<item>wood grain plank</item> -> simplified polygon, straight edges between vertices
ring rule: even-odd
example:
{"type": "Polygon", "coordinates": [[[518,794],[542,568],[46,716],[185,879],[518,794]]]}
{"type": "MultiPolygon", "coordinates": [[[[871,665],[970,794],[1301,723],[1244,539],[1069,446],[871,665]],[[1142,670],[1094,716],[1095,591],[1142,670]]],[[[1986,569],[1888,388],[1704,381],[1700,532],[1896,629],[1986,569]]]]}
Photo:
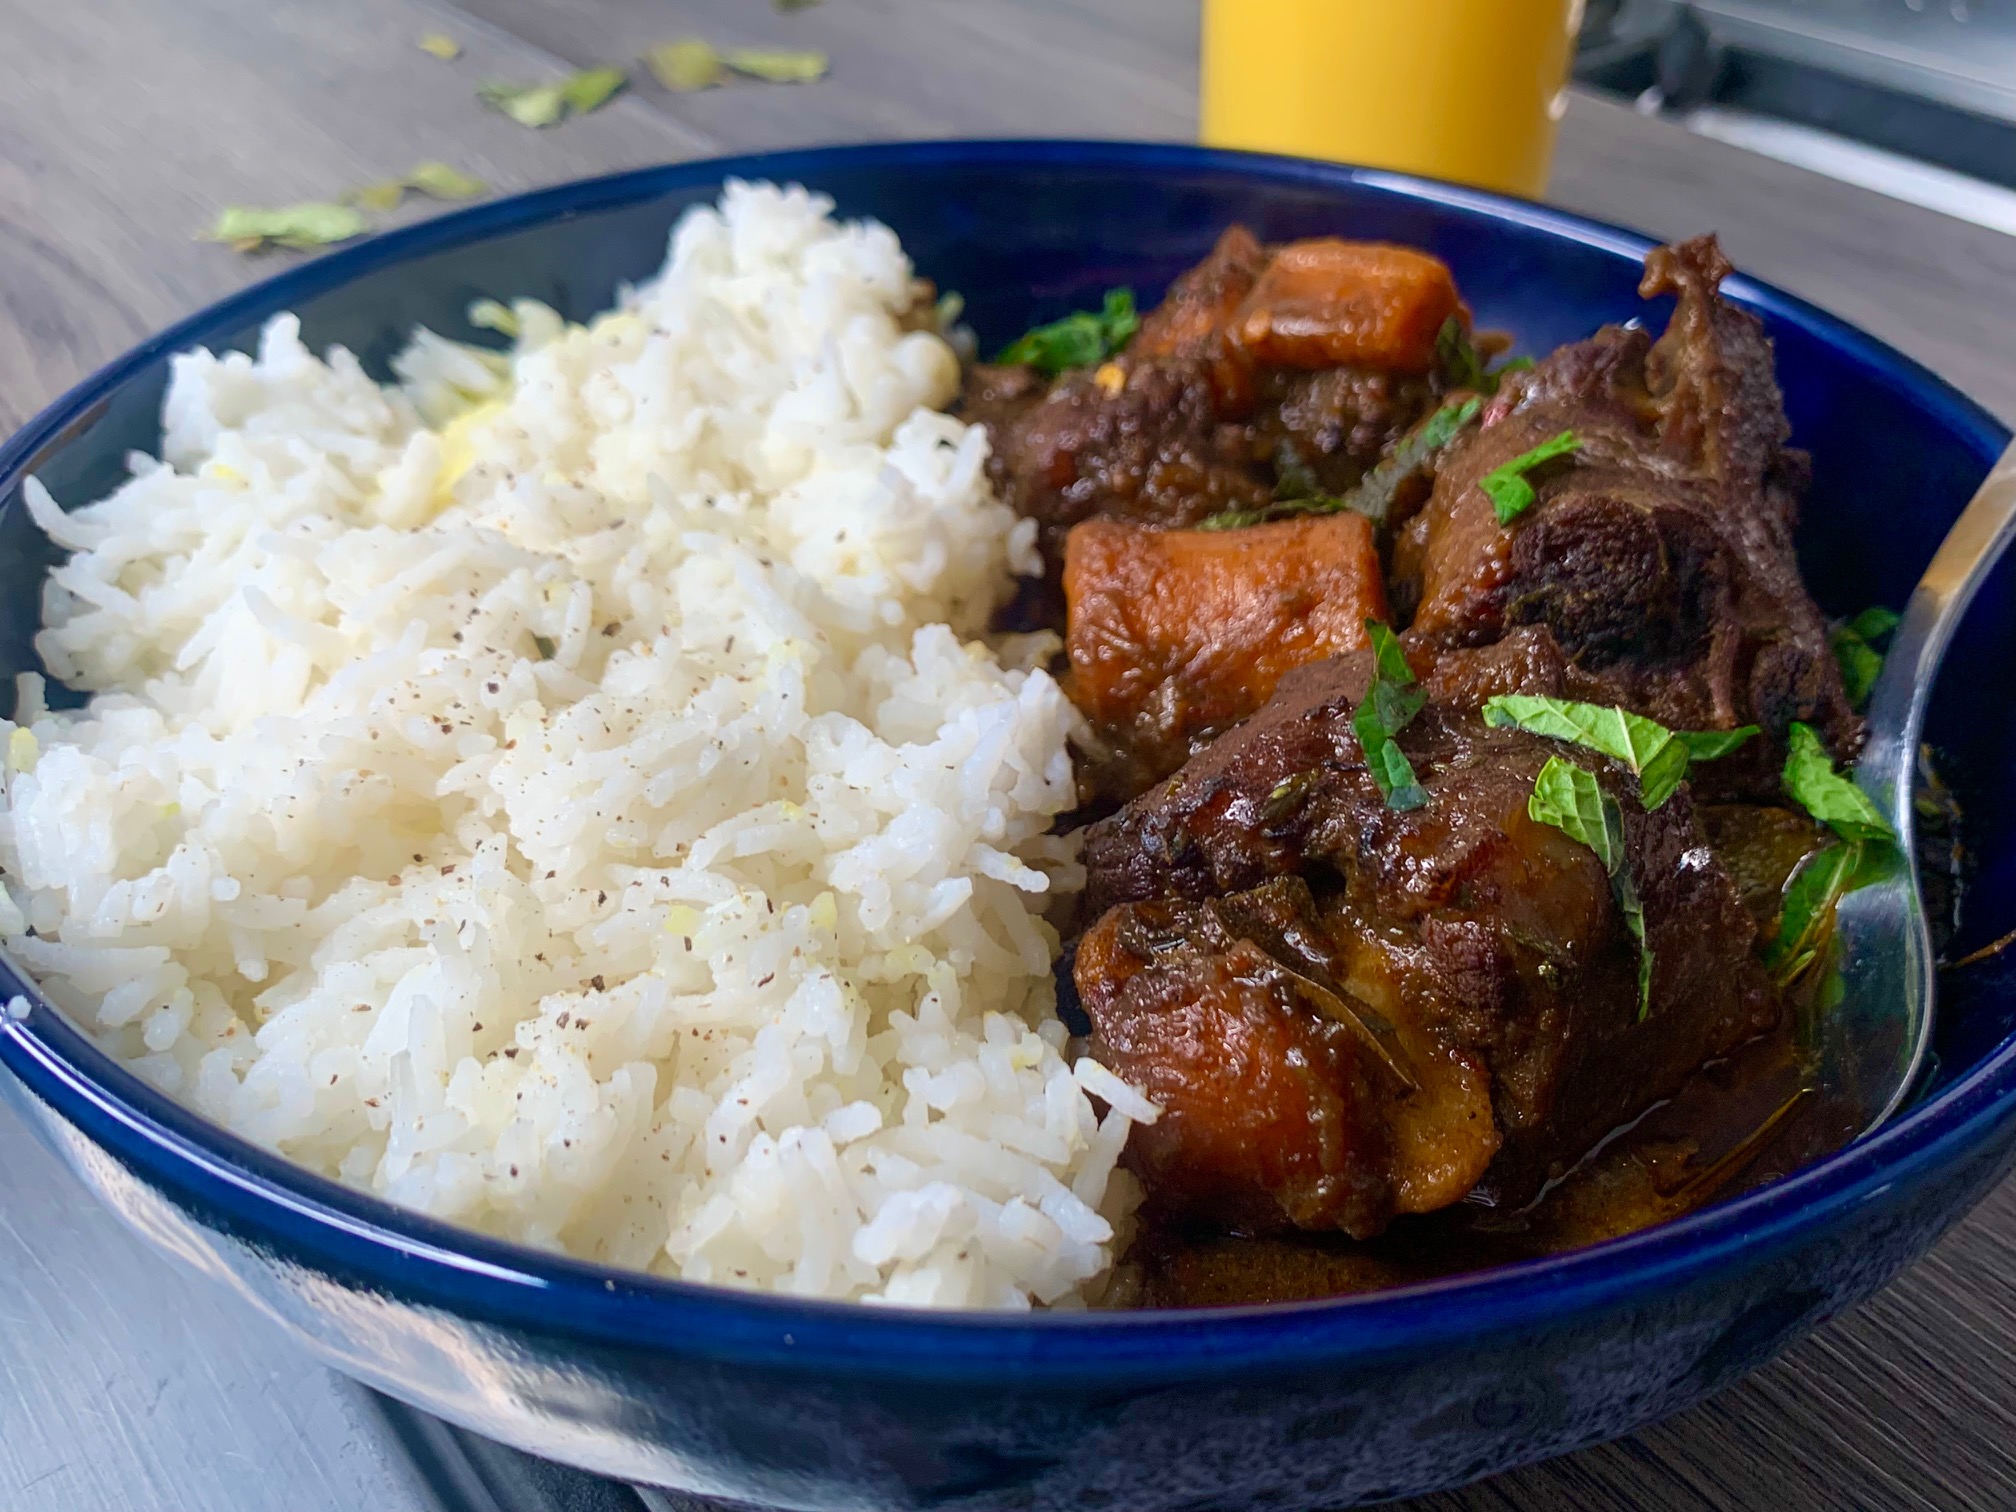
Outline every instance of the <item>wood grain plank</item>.
{"type": "MultiPolygon", "coordinates": [[[[557,61],[492,27],[414,0],[278,0],[262,5],[230,0],[93,0],[88,6],[0,0],[0,39],[9,63],[0,112],[0,427],[8,430],[89,370],[183,313],[298,260],[292,255],[250,258],[195,240],[226,202],[267,205],[334,197],[348,187],[400,174],[426,158],[446,159],[506,191],[707,151],[712,140],[626,97],[560,130],[533,132],[482,106],[473,93],[480,79],[550,77],[557,61]],[[418,50],[417,37],[436,28],[457,35],[467,52],[446,64],[418,50]]],[[[438,212],[439,206],[411,203],[397,220],[438,212]]]]}
{"type": "MultiPolygon", "coordinates": [[[[675,94],[647,82],[639,91],[672,118],[742,149],[887,138],[1015,135],[1186,138],[1194,134],[1194,44],[1176,40],[1195,33],[1154,21],[1142,7],[982,0],[836,0],[789,14],[745,0],[455,0],[464,9],[581,65],[634,59],[655,43],[695,36],[717,45],[812,48],[829,54],[832,73],[815,84],[783,88],[735,82],[707,91],[675,94]],[[1113,15],[1136,16],[1134,27],[1116,31],[1113,15]]],[[[1180,19],[1188,7],[1164,7],[1180,19]]]]}

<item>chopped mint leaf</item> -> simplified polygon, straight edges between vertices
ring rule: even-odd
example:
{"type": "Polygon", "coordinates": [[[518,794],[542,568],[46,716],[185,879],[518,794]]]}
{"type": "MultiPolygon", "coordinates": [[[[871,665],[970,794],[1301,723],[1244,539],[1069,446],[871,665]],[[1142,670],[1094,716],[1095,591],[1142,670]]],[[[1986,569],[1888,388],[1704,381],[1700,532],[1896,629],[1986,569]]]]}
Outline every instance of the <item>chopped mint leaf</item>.
{"type": "Polygon", "coordinates": [[[1675,731],[1675,738],[1686,745],[1691,761],[1705,761],[1719,759],[1730,754],[1760,733],[1760,726],[1746,725],[1730,731],[1675,731]]]}
{"type": "Polygon", "coordinates": [[[1225,511],[1207,518],[1195,528],[1210,530],[1236,529],[1274,519],[1349,511],[1365,515],[1377,526],[1385,523],[1399,489],[1477,417],[1483,402],[1474,397],[1445,405],[1426,418],[1397,443],[1393,451],[1365,475],[1357,487],[1341,498],[1318,493],[1313,477],[1291,450],[1288,464],[1276,459],[1282,477],[1280,502],[1259,510],[1225,511]]]}
{"type": "Polygon", "coordinates": [[[1107,291],[1100,312],[1076,312],[1028,332],[1005,348],[996,359],[997,363],[1029,365],[1051,376],[1073,368],[1092,366],[1119,352],[1140,327],[1131,289],[1122,288],[1107,291]]]}
{"type": "Polygon", "coordinates": [[[1528,805],[1529,817],[1557,829],[1591,849],[1609,874],[1615,874],[1624,862],[1624,845],[1621,812],[1615,800],[1604,792],[1597,777],[1585,767],[1553,755],[1538,773],[1528,805]]]}
{"type": "Polygon", "coordinates": [[[1876,606],[1864,611],[1831,630],[1830,643],[1851,704],[1859,709],[1866,703],[1883,663],[1882,643],[1897,629],[1901,617],[1887,608],[1876,606]]]}
{"type": "Polygon", "coordinates": [[[1388,807],[1401,811],[1421,808],[1429,799],[1406,756],[1398,748],[1395,737],[1418,713],[1426,700],[1390,628],[1374,619],[1364,622],[1374,656],[1374,673],[1366,695],[1353,715],[1353,729],[1366,758],[1367,766],[1388,807]]]}
{"type": "Polygon", "coordinates": [[[1535,365],[1532,357],[1515,357],[1492,369],[1476,345],[1461,316],[1451,314],[1438,331],[1436,345],[1438,368],[1450,389],[1467,390],[1486,395],[1494,394],[1503,378],[1512,373],[1529,369],[1535,365]]]}
{"type": "Polygon", "coordinates": [[[1527,475],[1543,464],[1579,450],[1580,443],[1573,430],[1566,430],[1503,464],[1480,478],[1479,486],[1492,501],[1496,518],[1501,526],[1509,525],[1533,505],[1537,496],[1527,475]]]}
{"type": "Polygon", "coordinates": [[[1807,857],[1793,873],[1784,890],[1776,929],[1764,948],[1764,962],[1782,985],[1790,985],[1823,953],[1831,937],[1837,904],[1848,892],[1877,879],[1885,868],[1887,847],[1872,848],[1861,842],[1836,843],[1807,857]]]}
{"type": "Polygon", "coordinates": [[[1639,778],[1641,803],[1649,811],[1662,807],[1685,778],[1692,760],[1710,760],[1728,754],[1758,732],[1754,725],[1730,732],[1675,732],[1646,717],[1617,708],[1536,695],[1503,695],[1487,699],[1482,709],[1486,724],[1498,728],[1512,728],[1585,746],[1626,764],[1639,778]]]}
{"type": "Polygon", "coordinates": [[[1838,773],[1820,737],[1810,726],[1794,721],[1788,732],[1788,754],[1782,773],[1785,789],[1812,817],[1829,826],[1842,839],[1852,841],[1894,841],[1896,834],[1870,798],[1854,782],[1838,773]]]}
{"type": "Polygon", "coordinates": [[[1621,809],[1590,771],[1561,757],[1550,757],[1537,776],[1527,812],[1535,822],[1547,824],[1590,848],[1611,878],[1613,895],[1626,926],[1638,945],[1638,1019],[1642,1022],[1649,1012],[1654,955],[1647,947],[1642,904],[1631,877],[1626,854],[1621,809]]]}

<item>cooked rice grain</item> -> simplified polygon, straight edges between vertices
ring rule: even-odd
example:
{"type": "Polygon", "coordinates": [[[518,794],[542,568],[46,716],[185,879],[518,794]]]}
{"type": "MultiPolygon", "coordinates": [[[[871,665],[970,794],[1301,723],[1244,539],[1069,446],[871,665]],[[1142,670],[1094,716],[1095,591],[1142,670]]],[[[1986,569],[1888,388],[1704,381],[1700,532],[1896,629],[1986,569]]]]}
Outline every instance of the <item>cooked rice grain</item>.
{"type": "Polygon", "coordinates": [[[53,998],[145,1077],[245,1136],[415,1210],[581,1257],[724,1284],[936,1306],[1077,1302],[1104,1274],[1135,1189],[1115,1165],[1138,1096],[1096,1115],[1097,1074],[1074,1079],[1049,975],[1058,940],[1042,913],[1078,872],[1050,820],[1073,805],[1070,707],[1027,643],[991,650],[974,638],[1034,554],[1031,533],[987,489],[984,432],[939,413],[958,383],[953,351],[909,318],[913,275],[893,234],[798,190],[740,184],[678,224],[664,272],[585,328],[521,302],[509,361],[421,334],[383,389],[341,348],[316,358],[286,315],[269,323],[257,354],[179,356],[164,409],[164,462],[141,458],[116,494],[66,515],[33,484],[29,506],[70,557],[48,580],[39,650],[53,675],[95,695],[82,712],[46,712],[39,678],[24,678],[0,815],[0,936],[53,998]]]}

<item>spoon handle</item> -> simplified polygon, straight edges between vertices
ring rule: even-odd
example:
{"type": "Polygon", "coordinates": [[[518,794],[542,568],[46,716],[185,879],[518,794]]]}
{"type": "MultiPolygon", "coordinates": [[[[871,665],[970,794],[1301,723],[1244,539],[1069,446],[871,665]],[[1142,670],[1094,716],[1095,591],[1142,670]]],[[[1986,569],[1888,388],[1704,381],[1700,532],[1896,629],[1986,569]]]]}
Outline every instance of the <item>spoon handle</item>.
{"type": "Polygon", "coordinates": [[[2016,531],[2016,443],[2012,443],[1992,469],[1939,547],[1908,602],[1872,692],[1868,712],[1868,743],[1856,769],[1859,782],[1891,817],[1907,847],[1911,836],[1914,761],[1930,700],[1935,668],[1970,602],[2016,531]]]}

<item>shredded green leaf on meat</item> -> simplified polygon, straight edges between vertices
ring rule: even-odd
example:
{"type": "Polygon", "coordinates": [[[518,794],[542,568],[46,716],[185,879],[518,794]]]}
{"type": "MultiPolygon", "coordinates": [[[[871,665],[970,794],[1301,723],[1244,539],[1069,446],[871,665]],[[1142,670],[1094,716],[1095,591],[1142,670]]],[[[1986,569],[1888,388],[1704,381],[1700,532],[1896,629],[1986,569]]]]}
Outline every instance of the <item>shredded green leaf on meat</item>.
{"type": "Polygon", "coordinates": [[[1536,364],[1530,356],[1513,357],[1493,369],[1489,366],[1460,316],[1451,314],[1438,331],[1436,342],[1438,366],[1445,380],[1452,389],[1465,389],[1484,395],[1495,394],[1503,379],[1513,373],[1530,369],[1536,364]]]}
{"type": "Polygon", "coordinates": [[[1859,710],[1866,704],[1884,662],[1883,644],[1895,632],[1901,617],[1890,609],[1878,606],[1867,609],[1845,622],[1835,626],[1830,635],[1830,643],[1851,704],[1859,710]]]}
{"type": "Polygon", "coordinates": [[[1817,820],[1829,826],[1840,838],[1850,841],[1895,841],[1895,832],[1868,795],[1849,778],[1839,773],[1817,732],[1804,723],[1793,722],[1788,731],[1788,753],[1782,774],[1785,791],[1817,820]]]}
{"type": "Polygon", "coordinates": [[[1649,1013],[1654,956],[1647,946],[1642,904],[1631,877],[1626,853],[1621,808],[1590,771],[1561,757],[1550,757],[1538,774],[1528,805],[1528,815],[1536,822],[1549,825],[1590,848],[1610,876],[1613,895],[1626,926],[1638,945],[1638,1018],[1641,1023],[1649,1013]]]}
{"type": "Polygon", "coordinates": [[[1577,451],[1581,443],[1572,430],[1565,430],[1486,474],[1479,480],[1479,486],[1492,502],[1498,523],[1502,526],[1509,525],[1534,504],[1537,495],[1527,475],[1544,464],[1577,451]]]}
{"type": "Polygon", "coordinates": [[[1001,351],[995,361],[1004,365],[1028,365],[1051,377],[1068,369],[1094,366],[1122,350],[1140,326],[1131,288],[1107,290],[1099,312],[1078,311],[1025,333],[1001,351]]]}
{"type": "Polygon", "coordinates": [[[1887,868],[1887,847],[1873,847],[1861,842],[1837,842],[1807,857],[1792,874],[1783,892],[1779,919],[1772,937],[1764,945],[1764,962],[1782,986],[1791,984],[1817,960],[1831,937],[1837,905],[1846,894],[1880,877],[1887,868]]]}
{"type": "Polygon", "coordinates": [[[1388,807],[1400,811],[1418,809],[1429,800],[1406,756],[1399,749],[1394,737],[1418,715],[1426,700],[1391,629],[1377,620],[1368,620],[1364,622],[1374,655],[1374,674],[1365,696],[1353,715],[1353,731],[1363,751],[1368,768],[1388,807]]]}
{"type": "Polygon", "coordinates": [[[1474,397],[1447,404],[1431,414],[1398,442],[1391,453],[1372,468],[1350,493],[1340,497],[1314,492],[1312,476],[1291,450],[1288,466],[1277,460],[1284,487],[1298,490],[1261,509],[1224,511],[1206,518],[1196,528],[1215,531],[1241,528],[1277,519],[1351,511],[1364,515],[1376,525],[1384,525],[1402,485],[1435,458],[1480,412],[1483,401],[1474,397]]]}
{"type": "Polygon", "coordinates": [[[1732,752],[1760,732],[1754,724],[1730,731],[1676,732],[1644,716],[1613,707],[1533,695],[1501,695],[1486,700],[1482,711],[1487,726],[1518,729],[1588,747],[1623,763],[1639,777],[1641,802],[1649,812],[1663,806],[1685,778],[1692,761],[1716,759],[1732,752]]]}

